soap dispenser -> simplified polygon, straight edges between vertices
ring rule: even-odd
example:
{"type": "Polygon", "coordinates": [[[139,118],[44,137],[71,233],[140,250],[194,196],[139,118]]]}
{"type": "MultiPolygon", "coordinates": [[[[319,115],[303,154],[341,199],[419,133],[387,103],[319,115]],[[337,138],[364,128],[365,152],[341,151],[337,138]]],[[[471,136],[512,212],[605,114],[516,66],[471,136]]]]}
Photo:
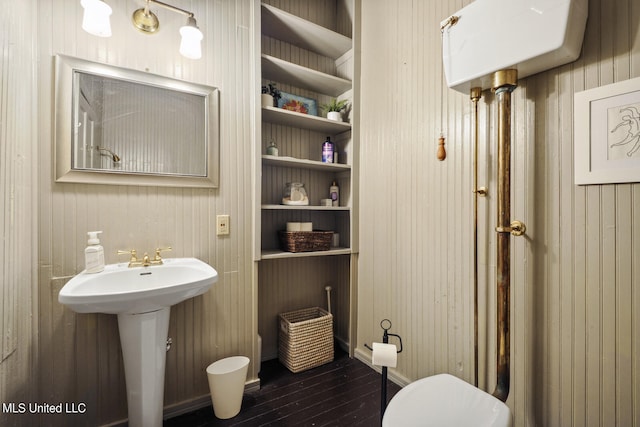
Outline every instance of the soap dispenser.
{"type": "Polygon", "coordinates": [[[100,243],[98,236],[103,231],[91,231],[87,233],[89,237],[88,241],[88,245],[85,250],[85,273],[97,273],[103,271],[105,267],[104,250],[100,243]]]}

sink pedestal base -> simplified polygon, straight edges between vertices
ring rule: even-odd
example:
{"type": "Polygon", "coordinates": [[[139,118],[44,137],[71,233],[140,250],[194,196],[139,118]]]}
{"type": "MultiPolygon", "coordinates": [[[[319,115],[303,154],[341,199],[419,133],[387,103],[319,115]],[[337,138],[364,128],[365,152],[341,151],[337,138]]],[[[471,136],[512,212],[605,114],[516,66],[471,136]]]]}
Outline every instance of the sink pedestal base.
{"type": "Polygon", "coordinates": [[[166,355],[166,344],[169,326],[170,308],[166,307],[156,311],[140,314],[118,314],[118,321],[120,338],[124,362],[128,408],[128,422],[130,427],[161,427],[163,415],[164,382],[166,355]]]}

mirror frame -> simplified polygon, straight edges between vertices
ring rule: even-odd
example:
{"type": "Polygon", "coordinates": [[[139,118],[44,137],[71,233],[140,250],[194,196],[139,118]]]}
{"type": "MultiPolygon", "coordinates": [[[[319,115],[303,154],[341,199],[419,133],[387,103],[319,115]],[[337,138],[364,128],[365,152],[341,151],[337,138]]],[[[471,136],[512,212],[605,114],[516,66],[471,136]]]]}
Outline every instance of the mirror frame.
{"type": "Polygon", "coordinates": [[[61,183],[77,183],[98,184],[217,188],[219,184],[219,130],[220,126],[219,89],[212,87],[148,73],[85,60],[65,55],[59,54],[55,56],[54,134],[54,165],[55,181],[61,183]],[[205,100],[205,112],[207,119],[205,125],[207,164],[206,176],[199,176],[103,170],[73,169],[71,164],[72,156],[72,140],[73,76],[75,71],[98,75],[121,80],[204,96],[205,100]]]}

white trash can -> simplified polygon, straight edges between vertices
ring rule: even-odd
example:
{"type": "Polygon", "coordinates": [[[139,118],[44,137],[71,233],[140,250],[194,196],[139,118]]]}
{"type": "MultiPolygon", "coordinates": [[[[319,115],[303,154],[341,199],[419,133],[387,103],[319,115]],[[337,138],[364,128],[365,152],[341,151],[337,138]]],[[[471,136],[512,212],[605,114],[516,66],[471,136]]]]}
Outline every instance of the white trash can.
{"type": "Polygon", "coordinates": [[[219,360],[208,366],[206,370],[215,416],[220,419],[228,419],[237,415],[240,411],[249,362],[249,358],[242,356],[234,356],[219,360]]]}

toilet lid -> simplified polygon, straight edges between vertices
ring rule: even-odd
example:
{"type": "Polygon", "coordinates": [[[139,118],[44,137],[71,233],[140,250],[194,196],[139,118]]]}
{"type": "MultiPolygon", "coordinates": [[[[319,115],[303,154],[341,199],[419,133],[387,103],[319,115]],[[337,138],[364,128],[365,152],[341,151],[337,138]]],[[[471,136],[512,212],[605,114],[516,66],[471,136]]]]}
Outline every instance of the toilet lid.
{"type": "Polygon", "coordinates": [[[510,410],[502,401],[454,376],[447,374],[440,374],[416,381],[406,386],[395,395],[390,402],[385,412],[382,423],[382,427],[462,427],[466,426],[481,427],[512,427],[512,419],[510,410]]]}

